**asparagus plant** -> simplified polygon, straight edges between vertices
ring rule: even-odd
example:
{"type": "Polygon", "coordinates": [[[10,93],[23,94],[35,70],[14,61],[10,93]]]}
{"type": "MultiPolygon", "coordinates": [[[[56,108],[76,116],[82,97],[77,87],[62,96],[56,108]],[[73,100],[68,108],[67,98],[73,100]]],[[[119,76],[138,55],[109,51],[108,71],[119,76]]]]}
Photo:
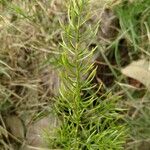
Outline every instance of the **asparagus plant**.
{"type": "Polygon", "coordinates": [[[98,28],[91,28],[87,21],[90,15],[90,9],[89,0],[69,0],[67,7],[68,7],[68,20],[67,24],[62,24],[63,31],[62,35],[61,52],[61,56],[59,59],[59,64],[61,65],[61,69],[59,70],[61,81],[58,95],[55,100],[55,109],[61,122],[59,126],[55,137],[51,138],[51,148],[57,148],[67,150],[119,150],[123,149],[123,145],[125,141],[126,133],[126,128],[122,121],[121,109],[117,107],[119,98],[111,93],[106,93],[102,95],[98,95],[98,90],[94,90],[99,86],[93,83],[92,82],[94,77],[96,73],[96,68],[92,59],[94,57],[94,53],[96,49],[90,50],[88,49],[89,45],[88,43],[92,39],[96,32],[98,28]]]}

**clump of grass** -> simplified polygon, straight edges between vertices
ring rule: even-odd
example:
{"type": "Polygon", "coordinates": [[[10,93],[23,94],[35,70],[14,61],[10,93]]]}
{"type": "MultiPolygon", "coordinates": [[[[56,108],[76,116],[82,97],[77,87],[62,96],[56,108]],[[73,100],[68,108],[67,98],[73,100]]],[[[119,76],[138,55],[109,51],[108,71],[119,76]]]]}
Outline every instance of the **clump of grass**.
{"type": "Polygon", "coordinates": [[[125,1],[116,6],[115,10],[116,14],[118,17],[120,22],[120,26],[121,30],[120,29],[120,34],[124,34],[124,38],[127,40],[128,44],[132,47],[130,51],[130,55],[134,55],[147,54],[149,53],[149,42],[148,35],[147,31],[149,30],[148,28],[150,25],[150,20],[148,16],[150,15],[150,11],[149,8],[150,2],[146,0],[136,0],[132,2],[126,1],[125,1]]]}
{"type": "Polygon", "coordinates": [[[0,10],[1,14],[0,19],[1,24],[0,28],[1,32],[0,39],[1,44],[0,61],[0,75],[1,79],[0,83],[2,95],[10,102],[16,110],[14,111],[20,111],[20,106],[25,108],[31,102],[33,97],[39,102],[49,101],[50,96],[54,94],[54,90],[48,82],[53,77],[47,77],[47,74],[53,75],[54,74],[51,68],[45,65],[47,58],[51,56],[51,54],[55,53],[55,49],[57,49],[57,44],[60,39],[60,26],[58,21],[58,17],[64,15],[61,7],[64,6],[56,2],[46,1],[34,1],[30,2],[29,0],[21,1],[22,0],[17,1],[13,0],[13,1],[2,0],[0,3],[0,10]],[[29,96],[31,93],[31,97],[29,96]],[[27,105],[27,101],[29,102],[27,105]]]}
{"type": "MultiPolygon", "coordinates": [[[[136,87],[136,83],[140,85],[140,82],[129,79],[121,74],[120,71],[123,67],[127,65],[134,60],[139,58],[148,59],[150,55],[149,50],[149,30],[150,22],[149,18],[150,10],[149,8],[150,2],[146,0],[136,0],[132,2],[127,0],[122,2],[114,7],[113,8],[115,13],[119,20],[120,29],[118,27],[118,36],[109,44],[101,50],[101,46],[99,46],[103,59],[101,59],[107,68],[108,72],[103,75],[107,82],[108,79],[105,75],[109,74],[113,79],[113,84],[106,85],[106,90],[109,90],[120,93],[123,97],[122,103],[127,109],[126,115],[127,119],[128,126],[130,127],[130,136],[126,145],[126,149],[137,149],[135,150],[142,149],[144,150],[149,148],[150,143],[149,138],[149,118],[148,120],[149,112],[149,92],[146,88],[136,87]],[[114,78],[117,82],[115,84],[114,78]],[[129,81],[133,81],[132,83],[129,81]],[[132,89],[131,87],[132,84],[132,89]]],[[[98,67],[102,69],[102,66],[98,67]]]]}
{"type": "MultiPolygon", "coordinates": [[[[58,21],[58,17],[64,16],[63,9],[64,5],[61,4],[56,1],[50,1],[52,0],[45,1],[15,0],[11,1],[5,0],[0,0],[0,33],[1,31],[0,40],[0,50],[1,48],[0,55],[0,111],[2,118],[0,121],[0,127],[6,130],[5,125],[4,118],[8,116],[14,115],[18,116],[23,119],[24,124],[30,123],[37,119],[41,116],[49,113],[48,105],[51,105],[52,94],[53,96],[55,92],[54,86],[57,84],[58,79],[54,70],[50,67],[45,64],[47,57],[52,57],[52,55],[58,47],[58,43],[60,40],[60,25],[58,21]]],[[[3,132],[0,147],[8,149],[12,149],[11,144],[17,141],[10,141],[9,136],[6,136],[7,140],[3,139],[3,132]]]]}
{"type": "Polygon", "coordinates": [[[123,145],[125,142],[125,138],[126,136],[124,123],[121,122],[123,116],[119,113],[123,110],[117,107],[117,104],[119,97],[111,94],[112,93],[106,93],[98,97],[97,91],[94,90],[97,85],[91,83],[96,73],[96,69],[93,62],[91,61],[94,53],[95,49],[88,51],[88,44],[84,44],[97,32],[94,30],[89,25],[86,29],[86,22],[89,17],[89,13],[87,13],[89,10],[89,0],[70,0],[68,4],[68,21],[67,25],[62,25],[63,31],[62,36],[61,51],[61,55],[59,59],[60,71],[61,84],[59,90],[59,94],[55,102],[55,108],[61,123],[54,137],[50,137],[49,144],[50,148],[75,149],[73,150],[85,149],[89,149],[113,150],[111,149],[119,150],[123,149],[123,145]]]}
{"type": "MultiPolygon", "coordinates": [[[[140,58],[149,59],[150,54],[149,47],[150,46],[149,41],[149,32],[150,20],[148,16],[150,15],[150,2],[146,0],[136,0],[132,2],[132,3],[128,1],[123,2],[115,8],[115,10],[120,22],[120,33],[125,35],[123,36],[127,42],[127,48],[130,58],[128,58],[128,62],[132,61],[136,58],[140,58]]],[[[133,149],[137,150],[142,148],[143,150],[148,148],[150,145],[149,136],[150,138],[149,122],[150,124],[148,117],[150,112],[149,109],[149,101],[148,103],[149,96],[149,92],[147,89],[143,90],[138,90],[130,89],[128,86],[129,82],[124,81],[122,81],[127,83],[127,87],[122,86],[124,93],[127,97],[127,101],[126,103],[129,110],[127,114],[128,120],[128,125],[130,126],[131,132],[130,140],[131,140],[127,145],[127,149],[133,149]]]]}

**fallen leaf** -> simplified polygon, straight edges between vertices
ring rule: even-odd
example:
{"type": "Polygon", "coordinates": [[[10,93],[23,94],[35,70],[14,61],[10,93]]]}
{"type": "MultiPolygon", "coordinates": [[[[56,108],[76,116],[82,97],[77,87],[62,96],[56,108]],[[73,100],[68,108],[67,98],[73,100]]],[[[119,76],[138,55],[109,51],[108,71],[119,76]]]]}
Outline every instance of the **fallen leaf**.
{"type": "Polygon", "coordinates": [[[126,67],[121,70],[122,73],[127,76],[131,78],[135,79],[140,82],[148,88],[149,91],[150,89],[150,61],[148,61],[144,59],[141,59],[137,61],[134,61],[126,67]]]}

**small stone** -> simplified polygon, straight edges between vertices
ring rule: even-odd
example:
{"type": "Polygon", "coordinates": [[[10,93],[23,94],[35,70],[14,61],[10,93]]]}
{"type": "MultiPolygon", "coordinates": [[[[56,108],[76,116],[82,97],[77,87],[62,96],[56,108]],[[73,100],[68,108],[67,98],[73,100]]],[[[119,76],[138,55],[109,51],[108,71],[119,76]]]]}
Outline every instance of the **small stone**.
{"type": "Polygon", "coordinates": [[[5,118],[6,127],[11,134],[17,138],[22,139],[24,139],[25,135],[25,128],[23,124],[23,123],[19,117],[14,115],[9,115],[11,116],[7,116],[6,120],[5,118]]]}

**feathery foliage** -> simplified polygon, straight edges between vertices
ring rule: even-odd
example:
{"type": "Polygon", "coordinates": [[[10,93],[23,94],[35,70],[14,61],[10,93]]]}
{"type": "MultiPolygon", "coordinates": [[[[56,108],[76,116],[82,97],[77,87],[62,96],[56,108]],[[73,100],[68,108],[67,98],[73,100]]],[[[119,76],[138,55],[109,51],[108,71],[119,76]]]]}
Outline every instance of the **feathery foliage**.
{"type": "Polygon", "coordinates": [[[110,93],[98,96],[98,92],[94,90],[97,85],[92,84],[92,81],[95,75],[96,71],[96,67],[94,67],[94,63],[92,61],[95,49],[89,51],[86,43],[96,32],[97,27],[94,29],[88,25],[87,21],[90,15],[87,11],[90,9],[89,4],[89,0],[70,0],[68,4],[68,21],[67,25],[62,25],[63,29],[61,48],[62,46],[62,52],[61,56],[59,60],[59,64],[61,67],[60,71],[61,83],[59,91],[59,95],[56,99],[55,105],[56,111],[61,122],[59,126],[55,137],[50,138],[50,148],[60,148],[68,150],[77,150],[81,149],[94,150],[98,149],[103,150],[119,150],[123,149],[123,145],[125,141],[125,127],[121,120],[122,120],[121,109],[117,107],[118,96],[115,96],[110,93]]]}

